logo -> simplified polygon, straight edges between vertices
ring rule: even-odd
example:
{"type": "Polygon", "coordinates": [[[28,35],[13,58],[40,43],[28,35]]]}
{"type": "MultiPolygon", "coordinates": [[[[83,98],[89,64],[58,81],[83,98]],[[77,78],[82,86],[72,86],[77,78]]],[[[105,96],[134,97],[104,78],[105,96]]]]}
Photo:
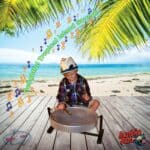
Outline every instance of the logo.
{"type": "Polygon", "coordinates": [[[119,134],[120,145],[121,144],[128,144],[133,143],[137,145],[138,146],[143,146],[147,143],[149,143],[150,145],[150,141],[146,139],[145,134],[141,131],[143,130],[137,129],[133,129],[127,132],[120,131],[119,134]]]}

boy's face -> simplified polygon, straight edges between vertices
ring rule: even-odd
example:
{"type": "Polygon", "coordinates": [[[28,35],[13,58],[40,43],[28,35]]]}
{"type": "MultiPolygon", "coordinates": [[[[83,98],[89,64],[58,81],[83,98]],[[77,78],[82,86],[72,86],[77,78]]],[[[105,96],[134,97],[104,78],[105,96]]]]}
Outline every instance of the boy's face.
{"type": "Polygon", "coordinates": [[[76,81],[77,77],[77,70],[74,70],[70,72],[64,74],[65,78],[67,78],[69,82],[73,82],[76,81]]]}

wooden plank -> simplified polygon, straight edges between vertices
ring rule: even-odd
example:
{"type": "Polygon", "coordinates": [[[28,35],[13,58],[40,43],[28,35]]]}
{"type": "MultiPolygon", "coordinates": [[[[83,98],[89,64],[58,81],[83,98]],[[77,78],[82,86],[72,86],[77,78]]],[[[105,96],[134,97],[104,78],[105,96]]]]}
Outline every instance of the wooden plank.
{"type": "Polygon", "coordinates": [[[36,102],[37,103],[35,103],[32,105],[31,106],[29,105],[28,109],[25,109],[27,110],[22,113],[18,115],[20,116],[15,115],[18,117],[11,123],[11,126],[10,124],[8,129],[8,127],[4,130],[6,131],[2,133],[0,137],[0,148],[5,145],[3,141],[3,137],[10,133],[10,131],[12,128],[16,128],[14,129],[19,130],[22,125],[27,121],[25,120],[29,120],[28,119],[36,109],[36,108],[40,107],[41,102],[42,104],[42,99],[44,98],[43,96],[39,96],[39,97],[36,102]]]}
{"type": "MultiPolygon", "coordinates": [[[[97,144],[97,142],[98,136],[85,135],[86,139],[85,141],[87,141],[87,146],[88,150],[92,150],[90,149],[97,150],[104,150],[104,146],[102,141],[102,144],[97,144]]],[[[98,134],[99,128],[99,117],[97,119],[97,125],[95,126],[96,127],[91,130],[87,131],[87,132],[91,133],[98,134]]],[[[98,116],[100,116],[101,115],[98,110],[96,112],[98,116]]],[[[94,97],[94,99],[98,99],[100,98],[94,97]]]]}
{"type": "MultiPolygon", "coordinates": [[[[37,97],[35,97],[31,100],[33,100],[33,103],[29,104],[26,105],[21,108],[17,108],[19,107],[17,105],[14,109],[13,107],[14,115],[13,119],[11,119],[8,115],[8,113],[4,114],[6,115],[1,116],[2,121],[3,120],[0,124],[1,127],[0,130],[1,133],[5,131],[11,124],[12,123],[16,120],[18,119],[18,117],[22,115],[27,109],[33,105],[35,105],[38,99],[37,97]]],[[[41,100],[39,98],[39,101],[38,102],[41,100]]]]}
{"type": "MultiPolygon", "coordinates": [[[[0,123],[1,123],[7,119],[8,117],[9,119],[9,112],[5,110],[7,109],[6,103],[9,101],[5,100],[7,101],[2,105],[1,105],[3,108],[2,112],[0,114],[0,123]]],[[[18,97],[17,99],[15,98],[11,101],[10,101],[12,105],[12,109],[9,111],[13,111],[15,114],[18,109],[18,97]]],[[[24,96],[22,96],[23,101],[26,102],[26,97],[24,96]]]]}
{"type": "MultiPolygon", "coordinates": [[[[46,133],[48,132],[47,131],[50,126],[50,122],[49,117],[48,118],[48,120],[46,128],[45,128],[40,140],[37,146],[37,148],[38,150],[42,149],[47,150],[55,148],[53,146],[55,145],[54,141],[55,143],[56,132],[55,128],[51,134],[46,133]]],[[[53,109],[57,102],[55,98],[53,96],[50,102],[47,107],[49,107],[53,109]]],[[[48,114],[46,115],[48,116],[48,114]]],[[[47,112],[47,109],[46,110],[47,112]]]]}
{"type": "Polygon", "coordinates": [[[149,130],[142,125],[137,119],[135,116],[137,114],[135,114],[131,112],[131,108],[128,108],[128,110],[126,105],[122,105],[123,101],[122,99],[121,101],[122,97],[118,98],[120,97],[116,97],[112,99],[108,102],[115,106],[115,108],[119,111],[122,116],[124,116],[124,118],[127,118],[130,123],[131,124],[136,128],[138,128],[142,130],[143,132],[148,133],[149,133],[149,130]]]}
{"type": "MultiPolygon", "coordinates": [[[[121,97],[120,100],[116,101],[118,102],[123,106],[125,106],[126,110],[130,111],[131,114],[135,116],[133,117],[146,128],[148,128],[146,129],[150,131],[150,121],[146,119],[144,118],[146,117],[142,117],[144,116],[138,113],[133,109],[132,109],[131,105],[131,101],[133,101],[133,98],[131,97],[121,97]]],[[[146,108],[146,105],[142,106],[145,108],[146,108]]],[[[146,116],[146,115],[147,114],[143,115],[146,116]]]]}
{"type": "Polygon", "coordinates": [[[78,133],[72,133],[71,140],[71,150],[86,150],[87,148],[86,143],[85,139],[86,141],[85,136],[85,135],[78,133]]]}
{"type": "Polygon", "coordinates": [[[54,150],[70,150],[70,133],[69,132],[67,133],[68,132],[57,131],[56,139],[54,147],[54,150]]]}
{"type": "Polygon", "coordinates": [[[136,96],[137,100],[144,102],[146,105],[150,105],[150,98],[146,96],[136,96]]]}
{"type": "Polygon", "coordinates": [[[47,124],[47,125],[44,131],[44,133],[41,137],[39,144],[38,142],[37,150],[52,150],[53,149],[53,145],[55,145],[55,144],[54,141],[55,143],[56,130],[52,130],[54,131],[50,134],[47,133],[47,130],[50,126],[49,120],[47,124]]]}
{"type": "Polygon", "coordinates": [[[132,108],[137,114],[141,114],[139,115],[143,117],[143,115],[145,119],[150,121],[150,105],[139,105],[141,104],[137,103],[137,100],[138,102],[137,97],[132,97],[132,100],[131,100],[127,98],[126,101],[128,103],[130,103],[131,110],[132,108]]]}
{"type": "MultiPolygon", "coordinates": [[[[50,100],[50,98],[48,97],[46,97],[42,100],[41,98],[41,102],[39,106],[38,104],[38,108],[37,106],[31,113],[30,111],[30,116],[28,116],[27,120],[24,121],[21,126],[18,130],[28,132],[26,133],[30,133],[31,137],[35,139],[36,139],[37,136],[38,138],[38,134],[33,135],[31,131],[33,131],[31,130],[35,127],[36,123],[39,126],[40,123],[41,125],[43,122],[39,122],[38,120],[40,119],[40,120],[44,118],[45,114],[44,114],[45,112],[44,111],[47,105],[50,100]],[[39,123],[39,124],[38,124],[37,123],[39,123]]],[[[4,149],[9,150],[9,149],[14,150],[21,148],[21,147],[23,148],[25,147],[21,144],[24,144],[23,142],[21,143],[19,143],[15,145],[6,144],[4,147],[4,149]]],[[[25,144],[27,146],[27,150],[29,148],[28,145],[28,143],[25,144]]],[[[39,131],[37,132],[43,132],[42,131],[42,130],[40,131],[40,127],[42,129],[40,126],[39,128],[39,131]]],[[[35,148],[36,148],[36,144],[35,145],[33,143],[34,147],[35,148]]],[[[37,131],[36,129],[38,128],[35,128],[36,132],[37,131]]],[[[24,116],[25,115],[21,116],[24,117],[24,116]]],[[[29,142],[30,144],[30,141],[29,142]]],[[[36,140],[35,142],[36,143],[36,140]]]]}
{"type": "Polygon", "coordinates": [[[120,127],[112,117],[111,114],[106,111],[105,107],[102,102],[104,100],[102,96],[100,99],[101,99],[101,104],[98,110],[100,113],[101,114],[103,115],[104,121],[103,123],[104,133],[103,139],[104,149],[109,150],[113,149],[116,150],[120,150],[121,148],[121,147],[118,141],[118,134],[117,134],[121,129],[120,127]]]}
{"type": "Polygon", "coordinates": [[[47,107],[50,103],[50,101],[52,105],[53,102],[51,98],[47,96],[48,97],[46,98],[51,100],[49,101],[48,102],[45,106],[44,110],[43,110],[41,115],[40,113],[40,116],[30,132],[30,133],[32,137],[32,138],[29,142],[24,145],[22,144],[20,148],[20,150],[24,150],[28,149],[29,150],[36,149],[38,145],[42,135],[43,135],[45,128],[46,127],[49,120],[47,109],[47,107]]]}
{"type": "MultiPolygon", "coordinates": [[[[38,119],[34,126],[30,132],[30,133],[32,137],[32,138],[27,144],[23,145],[21,145],[20,150],[26,150],[26,149],[30,150],[35,149],[37,148],[41,138],[44,133],[46,127],[49,122],[49,118],[47,110],[47,106],[51,105],[49,106],[53,107],[55,103],[55,101],[53,101],[53,99],[48,96],[46,98],[51,100],[49,101],[48,102],[45,106],[44,110],[43,110],[41,115],[38,119]]],[[[48,142],[47,144],[49,144],[48,142]]]]}
{"type": "MultiPolygon", "coordinates": [[[[115,110],[115,106],[114,106],[110,103],[109,102],[111,101],[112,97],[106,97],[104,101],[102,101],[103,104],[107,110],[113,117],[119,125],[120,126],[122,130],[120,131],[127,132],[134,128],[135,127],[131,125],[127,120],[127,118],[124,118],[116,108],[115,110]]],[[[121,144],[122,149],[128,149],[137,150],[137,149],[133,143],[132,144],[122,145],[121,144]]],[[[119,140],[119,131],[118,133],[118,142],[119,140]]]]}

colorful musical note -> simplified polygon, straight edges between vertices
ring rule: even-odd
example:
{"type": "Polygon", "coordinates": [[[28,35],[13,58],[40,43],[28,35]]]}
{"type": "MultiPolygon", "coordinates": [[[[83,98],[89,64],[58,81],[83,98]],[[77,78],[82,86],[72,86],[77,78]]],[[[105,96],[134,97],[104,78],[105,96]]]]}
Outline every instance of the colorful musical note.
{"type": "Polygon", "coordinates": [[[70,23],[72,21],[71,17],[68,17],[67,19],[67,23],[70,23]]]}
{"type": "Polygon", "coordinates": [[[61,43],[61,49],[65,49],[65,42],[63,40],[61,43]]]}
{"type": "Polygon", "coordinates": [[[45,37],[44,39],[44,43],[46,46],[47,42],[47,39],[45,37]]]}
{"type": "Polygon", "coordinates": [[[75,30],[76,36],[79,36],[80,32],[80,30],[78,29],[75,30]]]}
{"type": "Polygon", "coordinates": [[[43,50],[43,47],[41,45],[40,47],[40,52],[44,51],[43,50]]]}
{"type": "Polygon", "coordinates": [[[90,8],[88,8],[88,13],[89,15],[92,11],[92,9],[90,8]]]}
{"type": "Polygon", "coordinates": [[[21,91],[17,88],[15,91],[16,95],[14,96],[17,97],[21,94],[21,91]]]}
{"type": "Polygon", "coordinates": [[[53,34],[52,33],[50,29],[49,28],[46,32],[46,38],[49,39],[51,38],[53,34]]]}
{"type": "Polygon", "coordinates": [[[69,41],[68,40],[67,36],[65,36],[65,42],[69,41]]]}
{"type": "Polygon", "coordinates": [[[56,24],[56,28],[59,28],[61,25],[60,21],[57,21],[56,24]]]}
{"type": "Polygon", "coordinates": [[[9,117],[12,118],[14,117],[14,112],[12,111],[10,111],[9,117]]]}
{"type": "Polygon", "coordinates": [[[29,95],[28,98],[27,103],[31,103],[31,97],[29,95]]]}
{"type": "Polygon", "coordinates": [[[17,87],[17,81],[15,80],[13,80],[14,87],[17,87]]]}
{"type": "Polygon", "coordinates": [[[76,16],[73,16],[74,19],[72,20],[76,21],[76,16]]]}
{"type": "Polygon", "coordinates": [[[10,101],[12,100],[12,92],[9,92],[7,95],[7,100],[10,101]]]}
{"type": "Polygon", "coordinates": [[[70,34],[71,38],[74,38],[74,32],[71,32],[70,34]]]}
{"type": "Polygon", "coordinates": [[[23,75],[20,76],[21,82],[22,84],[26,83],[26,77],[23,75]]]}
{"type": "Polygon", "coordinates": [[[20,96],[18,99],[18,106],[21,107],[24,105],[24,101],[23,100],[20,96]]]}
{"type": "Polygon", "coordinates": [[[57,49],[59,52],[60,48],[60,45],[58,43],[57,45],[57,49]]]}
{"type": "Polygon", "coordinates": [[[30,62],[31,61],[27,61],[28,67],[29,69],[31,67],[30,62]]]}
{"type": "Polygon", "coordinates": [[[8,102],[6,103],[7,109],[6,111],[10,111],[8,110],[12,109],[12,106],[11,102],[8,102]]]}

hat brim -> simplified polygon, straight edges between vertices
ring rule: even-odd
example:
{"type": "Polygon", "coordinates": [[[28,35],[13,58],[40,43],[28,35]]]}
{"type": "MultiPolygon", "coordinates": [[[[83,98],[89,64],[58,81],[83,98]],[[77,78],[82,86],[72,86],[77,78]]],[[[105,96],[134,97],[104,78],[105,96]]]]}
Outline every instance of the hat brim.
{"type": "Polygon", "coordinates": [[[77,66],[71,69],[67,69],[63,71],[60,72],[63,74],[76,70],[78,70],[78,67],[77,66]]]}

